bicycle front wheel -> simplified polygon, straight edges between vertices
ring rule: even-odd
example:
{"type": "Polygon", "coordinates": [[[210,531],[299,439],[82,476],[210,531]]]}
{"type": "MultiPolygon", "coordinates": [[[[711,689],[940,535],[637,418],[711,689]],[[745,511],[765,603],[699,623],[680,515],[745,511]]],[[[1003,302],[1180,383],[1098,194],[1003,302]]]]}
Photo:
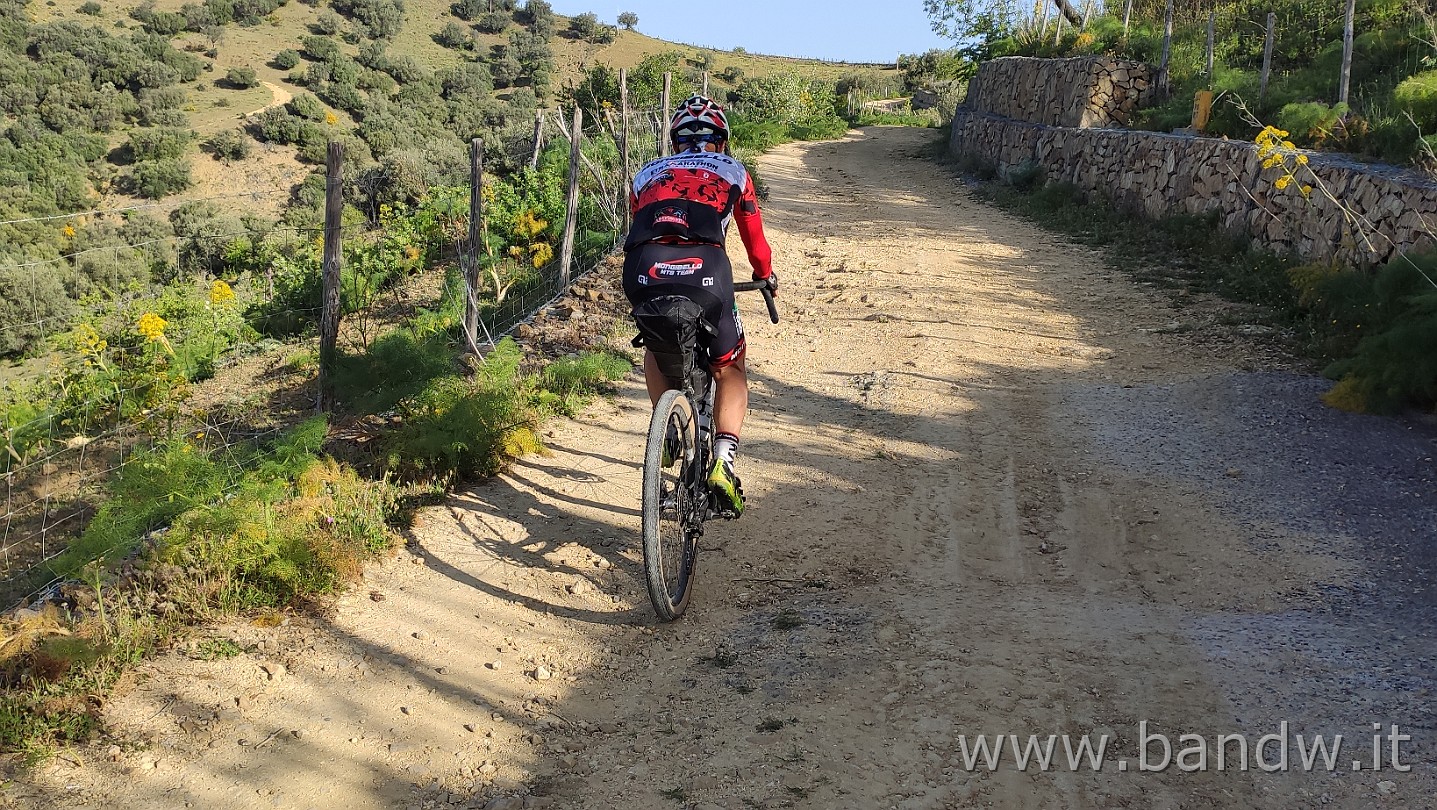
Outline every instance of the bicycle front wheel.
{"type": "Polygon", "coordinates": [[[642,515],[643,554],[647,586],[654,609],[662,621],[672,621],[683,613],[691,596],[698,538],[706,503],[703,497],[703,478],[697,445],[697,426],[692,403],[681,390],[668,390],[660,399],[654,409],[648,434],[643,474],[642,515]]]}

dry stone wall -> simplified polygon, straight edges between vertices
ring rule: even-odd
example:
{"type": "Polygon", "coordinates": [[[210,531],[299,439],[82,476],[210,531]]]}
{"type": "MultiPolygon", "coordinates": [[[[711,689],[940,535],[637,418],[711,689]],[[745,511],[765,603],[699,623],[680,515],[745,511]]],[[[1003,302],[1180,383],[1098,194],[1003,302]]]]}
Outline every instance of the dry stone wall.
{"type": "Polygon", "coordinates": [[[1385,261],[1398,252],[1437,248],[1431,233],[1437,230],[1437,181],[1414,172],[1313,153],[1308,156],[1318,189],[1305,198],[1294,183],[1277,190],[1278,169],[1263,170],[1254,143],[1140,131],[1048,126],[959,107],[953,122],[950,151],[957,155],[972,155],[996,165],[1002,174],[1027,163],[1041,166],[1049,180],[1070,182],[1086,193],[1098,192],[1152,218],[1168,213],[1217,214],[1229,230],[1244,234],[1276,251],[1291,251],[1308,260],[1333,259],[1365,266],[1385,261]]]}
{"type": "Polygon", "coordinates": [[[1037,124],[1072,127],[1102,127],[1125,126],[1135,111],[1150,100],[1154,91],[1156,68],[1141,62],[1094,56],[1062,59],[1043,59],[1024,57],[1004,57],[983,63],[969,86],[964,106],[970,109],[1037,124]]]}

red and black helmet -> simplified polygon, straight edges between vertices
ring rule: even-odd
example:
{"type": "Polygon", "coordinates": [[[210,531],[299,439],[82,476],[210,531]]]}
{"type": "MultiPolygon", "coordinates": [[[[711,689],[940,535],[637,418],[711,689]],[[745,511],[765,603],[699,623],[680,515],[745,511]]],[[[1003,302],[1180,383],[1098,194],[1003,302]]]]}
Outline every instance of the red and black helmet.
{"type": "Polygon", "coordinates": [[[722,107],[711,99],[701,95],[694,95],[683,102],[671,118],[669,128],[671,138],[679,133],[712,134],[726,140],[729,134],[728,122],[722,107]]]}

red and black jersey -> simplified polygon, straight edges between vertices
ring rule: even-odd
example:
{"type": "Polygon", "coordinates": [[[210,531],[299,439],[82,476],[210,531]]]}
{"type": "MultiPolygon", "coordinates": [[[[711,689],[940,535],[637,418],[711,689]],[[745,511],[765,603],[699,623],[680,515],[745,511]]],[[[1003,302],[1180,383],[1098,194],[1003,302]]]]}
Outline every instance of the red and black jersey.
{"type": "Polygon", "coordinates": [[[627,251],[647,242],[699,243],[724,246],[728,223],[736,221],[756,278],[767,278],[771,273],[771,251],[763,232],[761,216],[751,178],[740,162],[724,154],[708,152],[686,152],[652,160],[637,173],[630,194],[632,225],[624,246],[627,251]]]}

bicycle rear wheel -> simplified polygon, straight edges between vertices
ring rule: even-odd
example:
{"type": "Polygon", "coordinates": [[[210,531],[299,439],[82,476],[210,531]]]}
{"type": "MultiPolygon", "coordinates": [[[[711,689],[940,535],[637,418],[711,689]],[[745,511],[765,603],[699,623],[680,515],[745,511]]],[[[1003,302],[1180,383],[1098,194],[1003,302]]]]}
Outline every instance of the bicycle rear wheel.
{"type": "Polygon", "coordinates": [[[647,586],[654,609],[662,621],[672,621],[683,613],[691,596],[698,538],[702,530],[703,511],[706,507],[697,443],[697,426],[692,403],[682,391],[670,390],[661,397],[654,409],[648,434],[643,474],[642,515],[643,554],[647,586]]]}

